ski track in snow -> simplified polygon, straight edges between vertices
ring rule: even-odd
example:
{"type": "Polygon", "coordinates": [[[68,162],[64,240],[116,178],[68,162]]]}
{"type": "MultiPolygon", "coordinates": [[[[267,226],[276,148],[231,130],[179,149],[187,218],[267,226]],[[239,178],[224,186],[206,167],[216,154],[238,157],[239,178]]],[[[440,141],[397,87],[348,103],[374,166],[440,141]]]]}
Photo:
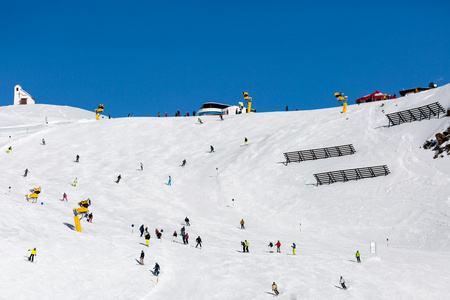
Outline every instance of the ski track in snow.
{"type": "Polygon", "coordinates": [[[424,142],[450,126],[450,118],[435,118],[388,128],[386,114],[438,101],[446,108],[450,106],[450,85],[394,100],[349,106],[347,114],[340,114],[341,107],[310,111],[264,113],[225,116],[222,123],[214,117],[203,117],[204,125],[197,124],[196,118],[127,118],[95,121],[95,113],[69,107],[45,105],[0,107],[0,161],[2,168],[0,199],[3,205],[0,214],[0,299],[272,299],[271,285],[274,280],[278,285],[280,299],[447,299],[450,289],[449,267],[450,263],[450,157],[433,159],[434,151],[421,149],[424,142]],[[392,173],[387,176],[316,187],[313,173],[386,164],[392,173]],[[352,143],[357,153],[347,156],[284,165],[283,152],[311,149],[352,143]],[[75,232],[72,209],[83,199],[92,200],[93,224],[81,219],[82,233],[75,232]],[[191,220],[189,245],[171,241],[173,230],[179,232],[187,215],[191,220]],[[38,185],[43,189],[36,204],[25,201],[24,195],[38,185]],[[150,247],[146,247],[138,229],[143,223],[151,234],[150,247]],[[36,263],[27,263],[28,249],[37,247],[36,263]],[[269,253],[267,244],[281,242],[281,253],[269,253]],[[151,272],[156,261],[162,266],[158,282],[151,272]],[[248,239],[250,253],[242,253],[240,242],[248,239]],[[377,255],[372,257],[369,250],[370,242],[377,242],[377,255]],[[339,276],[345,277],[348,290],[341,290],[339,276]],[[156,240],[155,228],[164,230],[162,240],[156,240]],[[202,249],[195,249],[197,235],[203,239],[202,249]],[[144,267],[138,264],[141,249],[145,252],[144,267]],[[361,251],[362,264],[356,264],[355,251],[361,251]],[[293,257],[290,245],[297,244],[297,255],[293,257]],[[241,231],[239,222],[243,217],[246,229],[241,231]],[[69,202],[60,201],[64,192],[68,195],[69,202]],[[21,175],[27,167],[31,171],[26,178],[21,175]],[[13,145],[13,152],[6,154],[8,145],[13,145]],[[167,186],[168,176],[172,176],[172,186],[167,186]],[[215,153],[209,153],[209,145],[214,145],[215,153]],[[71,184],[76,177],[79,183],[75,188],[71,184]],[[244,147],[244,137],[249,138],[249,145],[244,147]],[[120,173],[122,179],[118,185],[115,181],[120,173]],[[183,159],[188,160],[185,167],[180,166],[183,159]],[[81,162],[73,162],[78,153],[81,162]],[[39,145],[43,137],[47,145],[39,145]]]}

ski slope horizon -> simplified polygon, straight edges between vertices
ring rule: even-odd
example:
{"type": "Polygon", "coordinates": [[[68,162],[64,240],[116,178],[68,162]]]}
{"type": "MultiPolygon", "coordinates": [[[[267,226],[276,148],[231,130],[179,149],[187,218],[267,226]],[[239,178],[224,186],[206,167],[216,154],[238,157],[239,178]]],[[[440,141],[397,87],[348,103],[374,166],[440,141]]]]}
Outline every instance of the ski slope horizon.
{"type": "Polygon", "coordinates": [[[396,99],[348,106],[347,114],[342,114],[340,107],[308,111],[275,112],[224,116],[224,122],[215,117],[202,117],[203,124],[199,124],[196,117],[165,118],[142,117],[95,120],[95,113],[71,107],[44,105],[0,107],[0,160],[4,170],[1,178],[0,247],[0,299],[217,299],[271,299],[271,282],[277,282],[281,299],[447,299],[450,289],[450,242],[450,158],[444,151],[444,157],[433,159],[434,151],[422,149],[424,143],[450,126],[450,118],[444,116],[390,127],[384,114],[416,107],[438,101],[446,109],[450,107],[450,84],[438,88],[396,99]],[[313,173],[386,164],[392,173],[383,177],[317,186],[313,173]],[[354,155],[284,165],[284,152],[334,146],[352,143],[356,151],[354,155]],[[87,197],[92,200],[93,223],[81,222],[83,233],[75,232],[72,208],[87,197]],[[190,245],[171,242],[173,230],[179,232],[187,215],[190,220],[190,245]],[[37,186],[43,188],[37,203],[26,202],[24,195],[37,186]],[[150,247],[146,247],[138,229],[141,224],[147,226],[151,234],[150,247]],[[281,254],[269,253],[267,244],[281,242],[281,254]],[[28,249],[37,247],[36,263],[27,263],[28,249]],[[158,283],[150,271],[156,262],[162,267],[158,283]],[[246,240],[250,242],[249,253],[242,253],[240,242],[246,240]],[[370,242],[377,242],[377,255],[372,257],[369,250],[370,242]],[[155,239],[154,228],[164,229],[162,241],[155,239]],[[339,289],[339,276],[345,277],[348,290],[339,289]],[[199,235],[203,241],[203,249],[195,249],[195,239],[199,235]],[[141,249],[146,253],[144,267],[138,264],[141,249]],[[297,256],[292,256],[291,243],[297,244],[297,256]],[[355,253],[361,251],[361,264],[356,264],[355,253]],[[64,191],[68,196],[69,202],[61,201],[64,191]],[[239,229],[241,219],[245,220],[245,230],[239,229]],[[27,177],[21,176],[27,167],[30,172],[27,177]],[[172,178],[172,186],[167,185],[169,174],[172,178]],[[115,181],[120,173],[122,179],[118,185],[115,181]],[[185,167],[180,166],[183,159],[188,160],[185,167]],[[81,162],[73,162],[78,153],[81,162]],[[10,145],[14,149],[9,153],[5,152],[10,145]],[[209,154],[210,144],[216,151],[209,154]],[[76,177],[79,185],[71,186],[76,177]],[[250,144],[244,147],[245,136],[250,144]]]}

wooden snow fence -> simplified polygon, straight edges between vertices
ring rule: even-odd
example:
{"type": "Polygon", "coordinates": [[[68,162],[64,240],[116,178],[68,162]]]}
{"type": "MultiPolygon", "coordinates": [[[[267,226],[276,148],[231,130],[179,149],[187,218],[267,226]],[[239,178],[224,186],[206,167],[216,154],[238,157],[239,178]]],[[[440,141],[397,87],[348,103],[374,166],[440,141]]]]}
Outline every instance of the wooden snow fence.
{"type": "Polygon", "coordinates": [[[372,178],[380,176],[385,176],[390,173],[389,168],[385,165],[376,166],[359,168],[350,169],[333,171],[315,174],[314,175],[317,182],[317,187],[318,185],[329,184],[334,183],[339,181],[346,182],[352,180],[357,180],[367,178],[372,178]]]}
{"type": "Polygon", "coordinates": [[[300,162],[309,160],[313,160],[322,159],[341,156],[354,154],[355,150],[352,144],[337,146],[323,148],[304,150],[283,153],[286,159],[286,167],[288,163],[296,162],[300,162]]]}
{"type": "Polygon", "coordinates": [[[433,116],[439,118],[440,113],[445,113],[445,110],[439,102],[435,102],[430,104],[415,108],[388,114],[385,114],[389,121],[388,127],[398,125],[404,123],[416,121],[420,121],[424,119],[429,119],[433,116]]]}

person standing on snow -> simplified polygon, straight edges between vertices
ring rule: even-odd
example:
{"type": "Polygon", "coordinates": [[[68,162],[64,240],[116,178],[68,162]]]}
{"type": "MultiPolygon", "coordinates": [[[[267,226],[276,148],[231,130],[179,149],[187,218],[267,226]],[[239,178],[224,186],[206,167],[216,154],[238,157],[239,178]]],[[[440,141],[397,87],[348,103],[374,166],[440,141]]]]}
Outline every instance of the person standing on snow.
{"type": "Polygon", "coordinates": [[[72,185],[75,187],[77,186],[77,179],[76,177],[72,185]]]}
{"type": "Polygon", "coordinates": [[[44,138],[42,140],[42,145],[46,145],[44,138]]]}
{"type": "Polygon", "coordinates": [[[184,159],[181,166],[184,167],[186,164],[186,159],[184,159]]]}
{"type": "Polygon", "coordinates": [[[67,195],[64,191],[63,196],[62,202],[63,201],[65,200],[67,202],[68,201],[67,196],[67,195]]]}
{"type": "Polygon", "coordinates": [[[357,260],[357,263],[361,263],[359,250],[358,249],[355,255],[357,260]]]}
{"type": "Polygon", "coordinates": [[[281,245],[280,241],[278,240],[279,241],[275,244],[277,247],[277,253],[281,253],[280,249],[281,245]]]}
{"type": "Polygon", "coordinates": [[[148,247],[149,247],[150,233],[148,233],[145,235],[146,245],[148,247]]]}
{"type": "Polygon", "coordinates": [[[210,146],[210,153],[213,153],[214,152],[214,148],[211,144],[210,146]]]}
{"type": "Polygon", "coordinates": [[[177,233],[175,230],[172,237],[172,242],[176,242],[177,240],[177,233]]]}
{"type": "Polygon", "coordinates": [[[120,174],[117,178],[116,183],[118,184],[119,183],[121,179],[121,175],[120,174]]]}
{"type": "Polygon", "coordinates": [[[171,186],[171,176],[169,174],[169,178],[168,185],[171,186]]]}
{"type": "Polygon", "coordinates": [[[28,261],[34,262],[34,256],[36,256],[36,248],[32,248],[34,249],[30,249],[27,251],[31,251],[31,254],[29,258],[28,257],[28,261]]]}
{"type": "Polygon", "coordinates": [[[241,244],[243,248],[243,253],[247,252],[245,250],[245,244],[242,240],[241,243],[241,244]]]}
{"type": "Polygon", "coordinates": [[[186,233],[185,238],[186,244],[190,244],[188,242],[189,237],[188,233],[186,233]]]}
{"type": "Polygon", "coordinates": [[[245,136],[244,145],[247,146],[248,144],[248,140],[245,136]]]}
{"type": "Polygon", "coordinates": [[[273,253],[273,243],[271,242],[270,241],[268,245],[269,248],[269,252],[272,253],[273,253]]]}
{"type": "Polygon", "coordinates": [[[144,258],[145,254],[143,250],[141,250],[140,259],[140,264],[143,265],[144,265],[144,258]]]}
{"type": "Polygon", "coordinates": [[[202,120],[199,118],[198,117],[198,122],[201,124],[203,124],[202,120]]]}
{"type": "Polygon", "coordinates": [[[248,254],[249,251],[248,246],[249,248],[249,243],[246,239],[245,242],[245,249],[248,254]]]}
{"type": "Polygon", "coordinates": [[[293,245],[290,247],[292,247],[293,255],[296,255],[296,245],[294,242],[293,245]]]}
{"type": "Polygon", "coordinates": [[[144,232],[144,225],[143,223],[139,229],[141,234],[140,237],[142,237],[144,232]]]}
{"type": "Polygon", "coordinates": [[[158,276],[160,272],[160,267],[158,263],[155,263],[154,270],[153,268],[154,272],[153,272],[155,276],[158,276]]]}
{"type": "Polygon", "coordinates": [[[340,277],[340,281],[339,281],[343,289],[346,290],[347,288],[345,284],[345,281],[343,277],[341,275],[340,277]]]}
{"type": "Polygon", "coordinates": [[[143,163],[141,161],[140,166],[141,171],[143,171],[143,163]]]}
{"type": "Polygon", "coordinates": [[[24,173],[23,177],[27,177],[28,171],[29,173],[28,167],[24,172],[24,173]]]}
{"type": "Polygon", "coordinates": [[[189,220],[187,216],[185,219],[186,226],[190,226],[189,220]]]}
{"type": "Polygon", "coordinates": [[[241,227],[239,228],[244,229],[245,229],[244,223],[245,224],[244,220],[242,219],[240,222],[241,227]]]}
{"type": "Polygon", "coordinates": [[[93,217],[92,211],[90,214],[89,212],[88,218],[88,222],[92,223],[93,217]]]}
{"type": "Polygon", "coordinates": [[[202,248],[202,244],[201,246],[202,241],[199,235],[196,240],[197,243],[196,247],[196,249],[199,245],[201,249],[202,248]]]}
{"type": "Polygon", "coordinates": [[[76,161],[74,162],[79,162],[79,160],[80,156],[78,155],[76,155],[76,161]]]}
{"type": "Polygon", "coordinates": [[[277,290],[277,286],[275,282],[273,282],[272,287],[273,292],[277,295],[279,295],[279,291],[277,290]]]}

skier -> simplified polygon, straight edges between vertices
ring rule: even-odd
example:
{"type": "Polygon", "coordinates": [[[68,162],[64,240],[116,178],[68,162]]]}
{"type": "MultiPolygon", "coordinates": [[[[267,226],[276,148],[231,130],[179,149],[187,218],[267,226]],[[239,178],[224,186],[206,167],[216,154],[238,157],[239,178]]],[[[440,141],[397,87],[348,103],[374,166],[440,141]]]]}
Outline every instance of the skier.
{"type": "Polygon", "coordinates": [[[171,186],[171,176],[169,174],[169,178],[168,185],[171,186]]]}
{"type": "Polygon", "coordinates": [[[248,144],[248,140],[245,136],[244,145],[247,146],[248,144]]]}
{"type": "Polygon", "coordinates": [[[213,153],[214,152],[214,148],[211,144],[210,146],[210,153],[213,153]]]}
{"type": "Polygon", "coordinates": [[[272,253],[273,253],[273,243],[271,242],[270,241],[268,245],[269,248],[269,252],[272,253]]]}
{"type": "Polygon", "coordinates": [[[42,140],[42,145],[46,145],[44,138],[42,140]]]}
{"type": "Polygon", "coordinates": [[[146,245],[148,247],[149,247],[150,233],[148,233],[145,235],[146,245]]]}
{"type": "Polygon", "coordinates": [[[144,224],[142,224],[139,229],[141,234],[140,237],[142,237],[144,232],[144,224]]]}
{"type": "Polygon", "coordinates": [[[75,187],[77,186],[77,179],[76,177],[72,185],[75,187]]]}
{"type": "Polygon", "coordinates": [[[12,146],[10,146],[6,152],[8,153],[12,151],[12,146]]]}
{"type": "Polygon", "coordinates": [[[197,244],[196,247],[197,249],[197,246],[200,246],[201,249],[202,247],[202,245],[201,245],[202,241],[199,235],[196,240],[197,244]]]}
{"type": "Polygon", "coordinates": [[[220,120],[223,121],[223,116],[222,115],[218,115],[220,116],[220,120]]]}
{"type": "Polygon", "coordinates": [[[150,232],[148,232],[148,227],[145,227],[145,232],[146,234],[150,232]]]}
{"type": "Polygon", "coordinates": [[[193,114],[193,116],[196,116],[196,113],[194,109],[193,114]]]}
{"type": "Polygon", "coordinates": [[[189,112],[188,111],[186,115],[187,115],[188,118],[189,116],[189,112]]]}
{"type": "Polygon", "coordinates": [[[88,222],[92,223],[93,215],[92,213],[93,212],[89,213],[88,218],[88,222]]]}
{"type": "Polygon", "coordinates": [[[180,230],[181,235],[182,234],[185,234],[185,226],[183,226],[180,230]]]}
{"type": "Polygon", "coordinates": [[[159,269],[160,271],[160,267],[158,263],[155,263],[154,272],[152,273],[156,276],[158,276],[160,272],[159,269]]]}
{"type": "Polygon", "coordinates": [[[144,258],[145,254],[143,250],[141,250],[140,260],[140,264],[143,265],[144,265],[144,258]]]}
{"type": "Polygon", "coordinates": [[[244,220],[242,219],[240,222],[241,227],[239,228],[244,229],[245,229],[244,223],[245,224],[244,220]]]}
{"type": "Polygon", "coordinates": [[[355,255],[357,260],[357,263],[361,263],[359,250],[358,249],[355,255]]]}
{"type": "Polygon", "coordinates": [[[183,168],[186,164],[186,159],[185,159],[182,161],[182,165],[181,165],[183,168]]]}
{"type": "Polygon", "coordinates": [[[182,234],[181,232],[183,244],[186,244],[186,235],[184,232],[182,234]]]}
{"type": "Polygon", "coordinates": [[[116,183],[119,183],[121,179],[121,175],[120,174],[117,178],[116,183]]]}
{"type": "Polygon", "coordinates": [[[143,163],[141,161],[140,166],[141,171],[143,171],[143,163]]]}
{"type": "Polygon", "coordinates": [[[279,291],[277,290],[277,286],[275,282],[273,282],[272,287],[272,289],[276,295],[279,295],[279,291]]]}
{"type": "Polygon", "coordinates": [[[341,275],[340,277],[340,281],[339,281],[343,289],[346,290],[347,288],[345,284],[345,281],[343,277],[341,275]]]}
{"type": "Polygon", "coordinates": [[[243,253],[247,252],[245,250],[245,244],[242,240],[241,243],[241,244],[243,248],[243,253]]]}
{"type": "Polygon", "coordinates": [[[158,117],[160,117],[161,113],[159,111],[158,113],[158,117]]]}
{"type": "Polygon", "coordinates": [[[62,202],[63,201],[65,200],[67,202],[68,201],[67,196],[67,195],[64,191],[63,196],[62,202]]]}
{"type": "Polygon", "coordinates": [[[248,254],[249,251],[248,246],[249,248],[249,243],[246,239],[245,242],[245,249],[248,254]]]}
{"type": "Polygon", "coordinates": [[[172,237],[172,242],[176,242],[177,240],[177,233],[175,230],[172,237]]]}
{"type": "Polygon", "coordinates": [[[186,226],[190,226],[189,220],[187,216],[185,219],[186,226]]]}
{"type": "Polygon", "coordinates": [[[296,255],[296,245],[294,242],[293,245],[290,247],[292,247],[293,255],[296,255]]]}
{"type": "Polygon", "coordinates": [[[280,249],[281,245],[280,241],[278,240],[279,241],[275,244],[277,247],[277,253],[281,253],[280,249]]]}
{"type": "Polygon", "coordinates": [[[74,162],[79,162],[79,155],[76,155],[76,161],[74,162]]]}
{"type": "Polygon", "coordinates": [[[29,171],[27,168],[24,172],[24,173],[23,177],[27,177],[27,175],[29,171]]]}
{"type": "Polygon", "coordinates": [[[156,233],[157,239],[161,239],[162,237],[162,232],[158,232],[156,233]]]}
{"type": "Polygon", "coordinates": [[[34,262],[34,256],[36,256],[36,248],[32,248],[34,249],[30,249],[27,251],[31,251],[31,254],[29,258],[28,257],[28,261],[34,262]]]}
{"type": "Polygon", "coordinates": [[[188,241],[189,236],[188,233],[186,233],[185,238],[186,245],[187,244],[189,244],[188,241]]]}
{"type": "Polygon", "coordinates": [[[203,124],[202,120],[199,118],[198,117],[198,122],[201,124],[203,124]]]}

